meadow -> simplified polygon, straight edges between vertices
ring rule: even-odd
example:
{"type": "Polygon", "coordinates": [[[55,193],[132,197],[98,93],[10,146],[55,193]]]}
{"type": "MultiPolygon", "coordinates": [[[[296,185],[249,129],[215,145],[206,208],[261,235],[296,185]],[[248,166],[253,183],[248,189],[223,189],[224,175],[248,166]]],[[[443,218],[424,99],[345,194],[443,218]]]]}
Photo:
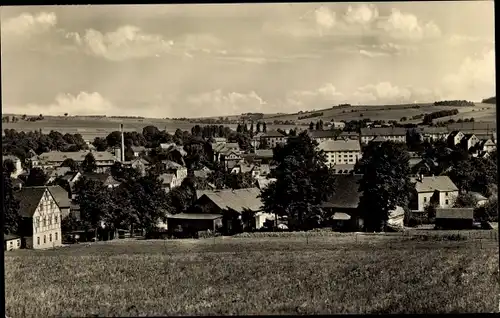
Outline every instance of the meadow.
{"type": "Polygon", "coordinates": [[[498,308],[498,242],[490,240],[478,246],[477,240],[467,239],[461,241],[404,239],[396,235],[361,235],[354,240],[351,234],[329,236],[254,238],[221,237],[214,239],[190,240],[123,240],[77,245],[44,251],[19,250],[5,253],[5,294],[6,314],[12,317],[78,316],[231,315],[272,314],[391,313],[421,313],[496,312],[498,308]]]}

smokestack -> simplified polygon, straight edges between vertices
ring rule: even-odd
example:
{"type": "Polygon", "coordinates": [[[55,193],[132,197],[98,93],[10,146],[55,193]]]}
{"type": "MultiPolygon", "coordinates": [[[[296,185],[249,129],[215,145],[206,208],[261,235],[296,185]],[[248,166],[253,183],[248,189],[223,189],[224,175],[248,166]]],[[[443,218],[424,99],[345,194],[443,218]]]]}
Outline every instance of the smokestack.
{"type": "Polygon", "coordinates": [[[125,161],[125,155],[124,157],[125,150],[124,141],[124,137],[123,124],[120,124],[121,140],[121,148],[120,157],[120,161],[123,162],[125,161]]]}

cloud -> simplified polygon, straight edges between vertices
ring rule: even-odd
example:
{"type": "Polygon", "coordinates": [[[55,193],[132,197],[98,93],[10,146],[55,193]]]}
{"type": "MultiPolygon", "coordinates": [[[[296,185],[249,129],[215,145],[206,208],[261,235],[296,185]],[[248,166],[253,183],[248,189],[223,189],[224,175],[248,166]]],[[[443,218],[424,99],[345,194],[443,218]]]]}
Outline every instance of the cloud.
{"type": "Polygon", "coordinates": [[[254,90],[247,93],[232,92],[226,93],[219,89],[213,91],[199,94],[187,97],[185,102],[193,107],[186,108],[190,114],[196,114],[196,117],[210,117],[215,115],[213,114],[225,114],[229,115],[234,114],[240,114],[246,112],[266,112],[266,108],[267,102],[260,97],[254,90]]]}
{"type": "Polygon", "coordinates": [[[389,56],[389,54],[384,52],[369,51],[361,49],[360,51],[359,49],[359,53],[362,55],[370,58],[379,57],[389,56]]]}
{"type": "Polygon", "coordinates": [[[322,28],[328,29],[333,28],[336,22],[336,16],[335,12],[324,6],[320,7],[314,11],[315,20],[318,26],[322,28]]]}
{"type": "Polygon", "coordinates": [[[371,58],[381,57],[396,56],[400,56],[400,55],[412,53],[416,51],[416,47],[408,45],[403,45],[390,42],[385,43],[369,45],[358,45],[359,49],[359,54],[371,58]]]}
{"type": "Polygon", "coordinates": [[[457,34],[453,34],[447,38],[447,43],[451,45],[457,45],[455,46],[466,44],[483,44],[494,45],[494,39],[489,39],[482,37],[463,35],[457,34]]]}
{"type": "Polygon", "coordinates": [[[411,99],[411,94],[410,90],[393,85],[389,82],[381,82],[377,84],[372,84],[361,87],[356,90],[353,95],[354,99],[361,103],[369,103],[390,102],[392,103],[407,102],[411,99]]]}
{"type": "Polygon", "coordinates": [[[10,18],[1,22],[1,29],[2,41],[6,40],[25,39],[41,34],[55,28],[58,20],[54,12],[42,12],[35,15],[24,13],[16,17],[10,18]]]}
{"type": "Polygon", "coordinates": [[[397,9],[393,9],[390,15],[378,24],[379,28],[387,32],[388,35],[396,39],[417,40],[421,40],[425,38],[435,38],[441,36],[441,32],[438,26],[432,21],[425,23],[419,20],[415,15],[408,13],[404,13],[397,9]]]}
{"type": "Polygon", "coordinates": [[[73,38],[76,44],[82,47],[87,53],[114,61],[121,61],[133,58],[141,58],[155,55],[171,51],[173,45],[173,41],[168,41],[157,35],[143,33],[138,27],[127,25],[119,28],[115,31],[106,33],[102,33],[93,29],[86,30],[85,34],[82,38],[77,34],[73,34],[73,38]]]}
{"type": "Polygon", "coordinates": [[[344,16],[344,20],[348,23],[353,24],[358,24],[365,25],[369,24],[373,22],[378,18],[379,14],[378,10],[376,6],[372,4],[362,4],[355,7],[349,6],[344,16]]]}
{"type": "Polygon", "coordinates": [[[289,92],[286,97],[287,102],[296,107],[302,106],[308,109],[325,107],[329,107],[333,103],[343,102],[345,100],[345,96],[342,92],[338,91],[336,87],[331,83],[325,83],[325,84],[315,89],[311,90],[297,90],[289,92]]]}
{"type": "Polygon", "coordinates": [[[495,94],[495,52],[493,49],[483,53],[480,57],[474,58],[469,57],[464,60],[456,72],[447,76],[443,80],[443,91],[448,96],[454,96],[454,98],[464,98],[475,101],[478,101],[495,94]]]}
{"type": "Polygon", "coordinates": [[[108,100],[96,92],[89,93],[87,92],[81,92],[76,96],[69,94],[61,94],[57,95],[53,103],[43,105],[30,103],[26,105],[20,106],[5,105],[5,112],[20,113],[35,115],[35,114],[58,115],[62,115],[65,113],[72,115],[94,115],[98,114],[115,115],[123,114],[123,110],[121,111],[117,108],[108,100]]]}

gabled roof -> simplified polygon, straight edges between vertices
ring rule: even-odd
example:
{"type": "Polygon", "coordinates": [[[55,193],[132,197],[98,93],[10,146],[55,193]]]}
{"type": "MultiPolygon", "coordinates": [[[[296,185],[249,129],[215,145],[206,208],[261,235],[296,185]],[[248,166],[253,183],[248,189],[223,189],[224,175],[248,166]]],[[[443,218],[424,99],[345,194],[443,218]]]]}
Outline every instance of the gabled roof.
{"type": "Polygon", "coordinates": [[[11,240],[18,239],[20,238],[20,236],[12,234],[4,234],[4,242],[11,240]]]}
{"type": "Polygon", "coordinates": [[[451,132],[448,137],[453,138],[458,135],[462,133],[463,134],[461,131],[455,130],[451,132]]]}
{"type": "Polygon", "coordinates": [[[458,191],[457,187],[451,180],[448,176],[435,176],[431,177],[423,177],[421,181],[416,181],[415,188],[418,193],[426,192],[443,191],[447,191],[449,192],[454,191],[458,191]]]}
{"type": "Polygon", "coordinates": [[[261,149],[259,150],[255,150],[255,157],[268,158],[273,158],[273,150],[271,149],[261,149]]]}
{"type": "Polygon", "coordinates": [[[43,186],[38,187],[24,187],[20,190],[14,193],[15,198],[19,201],[20,208],[18,213],[23,217],[32,217],[42,198],[47,188],[43,186]]]}
{"type": "Polygon", "coordinates": [[[469,140],[473,137],[475,137],[475,135],[473,134],[464,134],[463,140],[467,141],[469,140]]]}
{"type": "Polygon", "coordinates": [[[397,127],[381,127],[379,128],[361,128],[360,132],[362,136],[405,136],[406,134],[406,130],[405,128],[397,127]]]}
{"type": "Polygon", "coordinates": [[[62,162],[67,159],[72,159],[76,162],[82,162],[85,158],[88,153],[92,153],[94,157],[97,162],[102,161],[117,161],[117,159],[114,155],[109,152],[105,151],[97,152],[99,151],[92,151],[66,152],[52,151],[50,152],[42,153],[39,157],[40,160],[50,162],[62,162]]]}
{"type": "Polygon", "coordinates": [[[240,213],[246,209],[254,211],[258,211],[261,210],[262,203],[258,195],[260,194],[260,190],[256,188],[247,188],[249,189],[227,190],[223,190],[206,192],[199,198],[205,197],[209,199],[221,209],[228,209],[228,208],[240,213]]]}
{"type": "Polygon", "coordinates": [[[424,134],[447,134],[449,133],[449,129],[446,127],[427,127],[427,126],[421,128],[421,133],[424,134]]]}
{"type": "Polygon", "coordinates": [[[143,146],[131,146],[131,150],[135,152],[141,152],[146,150],[147,149],[143,146]]]}
{"type": "Polygon", "coordinates": [[[436,208],[436,219],[473,219],[474,215],[474,209],[472,208],[436,208]]]}
{"type": "Polygon", "coordinates": [[[54,198],[60,209],[61,208],[69,208],[71,204],[71,200],[70,200],[68,192],[63,188],[60,186],[49,186],[48,189],[54,198]]]}
{"type": "Polygon", "coordinates": [[[175,175],[170,173],[165,173],[160,175],[159,174],[159,179],[161,180],[163,185],[170,184],[171,184],[173,180],[175,177],[175,175]]]}
{"type": "Polygon", "coordinates": [[[166,167],[166,169],[175,169],[175,170],[183,168],[183,166],[173,161],[169,160],[163,160],[162,162],[166,167]]]}
{"type": "Polygon", "coordinates": [[[312,131],[308,131],[308,136],[309,134],[310,138],[332,138],[336,135],[334,131],[328,130],[310,130],[312,131]]]}
{"type": "Polygon", "coordinates": [[[133,164],[140,163],[146,166],[151,164],[147,161],[147,160],[141,157],[137,158],[136,158],[130,161],[131,166],[133,164]]]}
{"type": "Polygon", "coordinates": [[[167,216],[167,219],[175,219],[194,220],[213,220],[224,217],[220,214],[215,214],[195,213],[178,213],[180,214],[175,214],[167,216]]]}
{"type": "Polygon", "coordinates": [[[358,136],[360,135],[356,132],[348,131],[342,131],[339,136],[341,137],[346,136],[358,136]]]}
{"type": "Polygon", "coordinates": [[[271,131],[268,131],[261,136],[261,138],[272,138],[279,137],[277,138],[286,137],[285,135],[278,131],[274,130],[269,130],[271,131]]]}
{"type": "Polygon", "coordinates": [[[330,199],[321,206],[331,208],[357,208],[360,200],[361,194],[358,190],[359,190],[359,182],[363,175],[336,175],[334,183],[335,187],[334,186],[335,191],[330,199]]]}
{"type": "Polygon", "coordinates": [[[55,169],[53,169],[49,175],[50,177],[54,177],[63,176],[70,172],[71,172],[71,168],[67,167],[55,167],[55,169]]]}
{"type": "Polygon", "coordinates": [[[210,172],[210,171],[203,170],[199,169],[201,170],[194,170],[193,173],[195,177],[203,178],[207,178],[209,176],[210,172]]]}
{"type": "Polygon", "coordinates": [[[348,151],[361,151],[361,149],[359,141],[355,140],[328,140],[321,142],[318,146],[318,148],[326,152],[348,151]]]}
{"type": "Polygon", "coordinates": [[[470,193],[476,200],[481,201],[486,200],[488,199],[479,193],[477,192],[470,192],[470,193]]]}
{"type": "Polygon", "coordinates": [[[264,189],[266,187],[270,184],[274,182],[276,182],[277,179],[275,178],[263,178],[261,177],[256,179],[257,185],[260,190],[264,189]]]}
{"type": "Polygon", "coordinates": [[[165,149],[167,149],[171,147],[171,146],[175,146],[177,144],[173,143],[160,143],[160,148],[165,149]]]}
{"type": "Polygon", "coordinates": [[[20,160],[17,156],[11,155],[3,155],[2,157],[2,161],[9,160],[10,160],[15,163],[16,161],[20,161],[20,160]]]}

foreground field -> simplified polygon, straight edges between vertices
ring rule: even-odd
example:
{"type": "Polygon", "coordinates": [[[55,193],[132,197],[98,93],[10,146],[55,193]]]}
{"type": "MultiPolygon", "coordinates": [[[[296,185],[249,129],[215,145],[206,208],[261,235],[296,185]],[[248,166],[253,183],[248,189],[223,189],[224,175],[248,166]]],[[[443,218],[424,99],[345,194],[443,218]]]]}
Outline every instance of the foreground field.
{"type": "Polygon", "coordinates": [[[479,245],[473,240],[459,241],[419,241],[383,236],[355,240],[347,235],[338,237],[284,238],[223,238],[200,240],[154,241],[117,241],[67,247],[56,250],[6,252],[5,257],[5,293],[6,315],[13,317],[84,316],[207,315],[361,313],[439,313],[462,312],[495,312],[498,308],[498,243],[494,242],[479,245]]]}

